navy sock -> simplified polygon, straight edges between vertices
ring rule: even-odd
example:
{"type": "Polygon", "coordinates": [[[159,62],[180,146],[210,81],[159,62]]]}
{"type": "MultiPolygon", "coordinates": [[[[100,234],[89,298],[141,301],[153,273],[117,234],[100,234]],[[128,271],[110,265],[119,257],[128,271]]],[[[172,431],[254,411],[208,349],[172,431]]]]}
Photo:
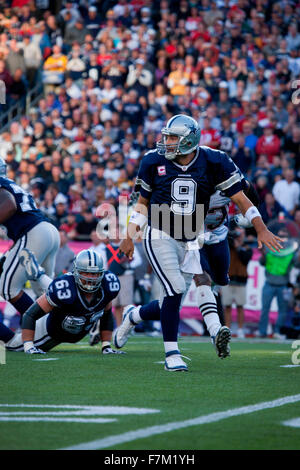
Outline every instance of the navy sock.
{"type": "Polygon", "coordinates": [[[12,304],[15,308],[21,315],[22,316],[26,311],[34,302],[33,300],[27,293],[23,292],[22,295],[16,302],[12,303],[12,304]]]}
{"type": "Polygon", "coordinates": [[[223,326],[225,325],[224,314],[222,303],[221,299],[220,294],[214,294],[216,298],[217,306],[217,310],[220,320],[221,325],[223,326]]]}
{"type": "Polygon", "coordinates": [[[141,307],[139,311],[139,314],[143,321],[152,320],[160,320],[160,315],[161,311],[158,300],[155,300],[141,307]]]}
{"type": "Polygon", "coordinates": [[[182,294],[176,294],[173,296],[169,296],[165,297],[161,309],[161,322],[163,337],[164,342],[176,342],[177,340],[179,324],[179,313],[182,294]]]}
{"type": "Polygon", "coordinates": [[[0,323],[0,340],[6,343],[13,337],[15,333],[10,329],[2,323],[0,323]]]}

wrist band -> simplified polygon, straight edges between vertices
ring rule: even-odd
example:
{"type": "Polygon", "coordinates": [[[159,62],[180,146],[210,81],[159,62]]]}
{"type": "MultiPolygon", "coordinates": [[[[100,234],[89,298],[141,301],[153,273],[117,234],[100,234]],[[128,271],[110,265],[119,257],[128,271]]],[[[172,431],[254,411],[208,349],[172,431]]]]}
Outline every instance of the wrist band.
{"type": "Polygon", "coordinates": [[[261,216],[258,210],[255,206],[251,206],[246,212],[244,216],[251,224],[253,218],[257,217],[261,217],[261,216]]]}
{"type": "Polygon", "coordinates": [[[34,347],[34,343],[31,341],[25,341],[24,344],[24,351],[26,352],[33,347],[34,347]]]}
{"type": "Polygon", "coordinates": [[[137,225],[142,229],[143,227],[147,222],[147,217],[141,213],[134,211],[133,211],[130,217],[129,222],[129,223],[133,223],[137,225]]]}

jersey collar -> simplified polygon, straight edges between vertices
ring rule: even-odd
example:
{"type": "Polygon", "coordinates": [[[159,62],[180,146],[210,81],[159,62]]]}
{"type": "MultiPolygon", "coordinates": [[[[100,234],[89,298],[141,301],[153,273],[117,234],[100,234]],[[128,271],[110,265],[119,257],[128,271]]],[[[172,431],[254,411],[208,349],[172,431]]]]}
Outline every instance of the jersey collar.
{"type": "Polygon", "coordinates": [[[194,157],[191,162],[187,165],[181,165],[176,162],[173,160],[171,161],[172,163],[183,171],[187,171],[189,168],[190,167],[194,164],[197,159],[199,155],[199,153],[200,147],[198,146],[196,150],[196,153],[194,157]]]}
{"type": "Polygon", "coordinates": [[[99,297],[97,296],[95,299],[96,303],[94,303],[94,299],[91,303],[86,302],[84,298],[81,294],[79,287],[76,285],[78,296],[84,308],[90,311],[94,310],[102,301],[104,296],[104,292],[102,288],[101,287],[98,291],[97,294],[100,293],[101,291],[101,296],[99,297]],[[100,292],[99,291],[100,290],[100,292]]]}

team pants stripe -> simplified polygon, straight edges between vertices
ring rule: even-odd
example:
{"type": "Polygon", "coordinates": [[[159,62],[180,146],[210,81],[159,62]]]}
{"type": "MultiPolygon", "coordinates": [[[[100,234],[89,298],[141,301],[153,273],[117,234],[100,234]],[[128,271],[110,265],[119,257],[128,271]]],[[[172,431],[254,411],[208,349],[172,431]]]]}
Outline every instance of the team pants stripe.
{"type": "Polygon", "coordinates": [[[151,228],[147,227],[146,231],[145,244],[145,249],[148,257],[153,269],[155,272],[158,278],[164,287],[166,291],[168,296],[172,296],[177,294],[176,293],[172,287],[172,286],[162,270],[156,257],[153,250],[151,240],[151,228]]]}
{"type": "Polygon", "coordinates": [[[27,236],[25,235],[19,239],[16,245],[12,250],[16,250],[14,254],[15,257],[13,262],[5,273],[3,273],[4,279],[4,284],[3,291],[5,298],[5,300],[11,300],[11,297],[9,293],[11,282],[12,284],[13,277],[17,268],[18,268],[20,262],[19,259],[19,253],[26,245],[27,240],[27,236]]]}

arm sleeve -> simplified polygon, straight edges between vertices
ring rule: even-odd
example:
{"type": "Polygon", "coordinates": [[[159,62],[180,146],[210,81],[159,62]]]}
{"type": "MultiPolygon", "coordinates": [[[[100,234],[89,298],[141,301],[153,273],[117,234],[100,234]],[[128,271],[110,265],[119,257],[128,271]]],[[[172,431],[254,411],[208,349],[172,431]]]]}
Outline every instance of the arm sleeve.
{"type": "Polygon", "coordinates": [[[259,207],[260,203],[259,195],[258,194],[253,184],[250,182],[246,180],[244,180],[245,187],[244,192],[245,194],[251,202],[252,202],[254,206],[259,207]]]}
{"type": "Polygon", "coordinates": [[[43,316],[45,315],[45,313],[38,304],[38,303],[35,302],[30,306],[24,314],[22,320],[22,329],[36,330],[35,329],[35,325],[37,320],[43,316]]]}
{"type": "Polygon", "coordinates": [[[113,331],[114,327],[114,321],[112,311],[111,309],[104,311],[103,315],[100,320],[100,331],[113,331]]]}

